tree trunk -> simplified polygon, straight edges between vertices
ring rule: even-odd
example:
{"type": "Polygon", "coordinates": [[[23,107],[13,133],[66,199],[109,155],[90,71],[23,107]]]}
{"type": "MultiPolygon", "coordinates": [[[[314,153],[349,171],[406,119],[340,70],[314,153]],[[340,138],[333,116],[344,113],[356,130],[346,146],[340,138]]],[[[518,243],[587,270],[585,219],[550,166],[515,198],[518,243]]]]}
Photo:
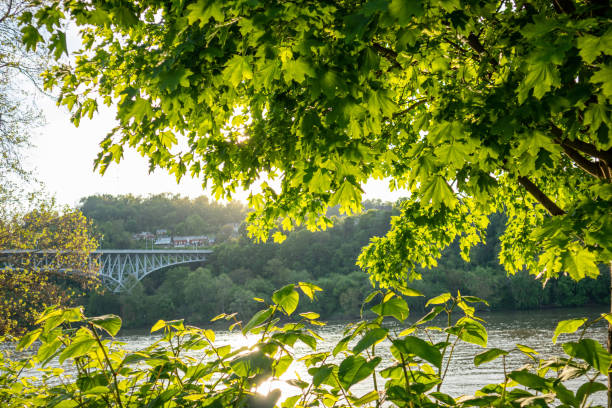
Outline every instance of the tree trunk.
{"type": "MultiPolygon", "coordinates": [[[[608,371],[608,408],[612,408],[612,373],[608,371]]],[[[608,323],[608,352],[612,354],[612,323],[608,323]]],[[[612,262],[610,262],[610,313],[612,313],[612,262]]]]}

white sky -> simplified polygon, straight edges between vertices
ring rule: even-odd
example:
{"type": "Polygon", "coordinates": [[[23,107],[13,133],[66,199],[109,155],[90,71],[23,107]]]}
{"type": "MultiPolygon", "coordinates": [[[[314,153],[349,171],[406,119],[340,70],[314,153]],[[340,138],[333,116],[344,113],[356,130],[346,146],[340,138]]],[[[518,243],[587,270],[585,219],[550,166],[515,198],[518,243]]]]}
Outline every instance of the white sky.
{"type": "MultiPolygon", "coordinates": [[[[45,184],[47,191],[55,197],[60,204],[77,205],[81,198],[95,194],[129,194],[145,196],[167,192],[193,198],[203,194],[210,196],[201,188],[201,182],[185,176],[178,185],[174,177],[161,170],[148,174],[148,161],[135,151],[127,148],[120,164],[113,163],[103,177],[93,170],[93,162],[99,150],[98,144],[114,125],[114,112],[107,108],[100,108],[100,112],[91,120],[83,119],[78,129],[70,122],[67,110],[56,106],[54,100],[45,96],[39,96],[37,102],[46,117],[46,125],[36,130],[31,139],[34,148],[25,153],[27,166],[35,171],[39,180],[45,184]]],[[[365,187],[365,199],[381,199],[387,201],[393,201],[406,194],[401,192],[389,192],[387,182],[371,180],[365,187]]],[[[235,195],[234,199],[245,201],[249,192],[243,192],[235,195]]]]}

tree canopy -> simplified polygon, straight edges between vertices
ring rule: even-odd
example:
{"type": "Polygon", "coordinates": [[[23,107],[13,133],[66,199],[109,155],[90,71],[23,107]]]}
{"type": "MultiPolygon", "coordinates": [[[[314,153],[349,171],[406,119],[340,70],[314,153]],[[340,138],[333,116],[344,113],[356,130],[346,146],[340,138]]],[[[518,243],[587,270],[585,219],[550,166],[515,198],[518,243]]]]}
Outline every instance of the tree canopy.
{"type": "MultiPolygon", "coordinates": [[[[71,65],[59,65],[44,76],[47,87],[61,87],[59,103],[71,109],[74,123],[94,114],[99,104],[116,105],[118,126],[104,139],[96,162],[102,173],[114,161],[120,161],[125,148],[134,148],[149,158],[151,167],[163,167],[180,178],[186,174],[200,178],[220,197],[229,197],[237,187],[249,189],[263,178],[262,193],[250,195],[250,234],[264,240],[275,227],[287,230],[304,222],[311,228],[325,228],[331,221],[325,217],[325,207],[339,204],[346,213],[361,209],[362,183],[371,178],[389,178],[390,188],[406,188],[411,192],[387,236],[374,240],[363,252],[359,262],[382,285],[403,285],[406,278],[418,278],[417,266],[434,266],[442,249],[458,238],[465,258],[471,246],[483,240],[489,214],[503,210],[509,218],[501,243],[500,261],[510,273],[525,267],[547,279],[564,271],[576,279],[598,275],[598,263],[612,260],[610,100],[612,96],[610,10],[607,0],[502,1],[436,0],[306,1],[294,2],[243,0],[159,0],[83,2],[52,0],[35,14],[22,14],[23,40],[31,48],[44,41],[58,57],[65,51],[64,18],[79,27],[83,42],[71,65]]],[[[274,237],[282,241],[281,230],[274,237]]]]}
{"type": "Polygon", "coordinates": [[[97,242],[90,232],[91,226],[80,211],[67,209],[59,210],[49,203],[41,203],[34,210],[21,214],[15,214],[10,218],[0,218],[0,251],[10,251],[0,254],[0,335],[22,333],[37,320],[39,314],[47,307],[54,305],[68,306],[73,302],[78,286],[83,289],[94,287],[98,282],[95,270],[90,268],[89,253],[97,248],[97,242]]]}

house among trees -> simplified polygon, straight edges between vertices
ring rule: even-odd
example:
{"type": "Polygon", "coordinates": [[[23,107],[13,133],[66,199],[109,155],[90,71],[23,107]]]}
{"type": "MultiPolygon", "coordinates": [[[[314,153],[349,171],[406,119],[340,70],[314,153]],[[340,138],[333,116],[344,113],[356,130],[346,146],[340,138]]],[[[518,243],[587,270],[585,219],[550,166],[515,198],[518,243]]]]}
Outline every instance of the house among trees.
{"type": "Polygon", "coordinates": [[[141,240],[154,239],[155,237],[155,235],[153,233],[145,231],[138,233],[132,235],[133,239],[137,240],[141,240]]]}
{"type": "Polygon", "coordinates": [[[189,247],[197,247],[201,246],[210,245],[216,241],[214,236],[199,235],[201,236],[183,236],[163,237],[159,237],[154,241],[154,245],[158,246],[178,248],[189,247]]]}
{"type": "Polygon", "coordinates": [[[173,244],[174,247],[197,246],[202,246],[207,244],[210,242],[208,236],[177,236],[172,238],[173,244]]]}
{"type": "Polygon", "coordinates": [[[173,245],[172,238],[170,237],[159,237],[154,241],[154,245],[168,247],[173,245]]]}

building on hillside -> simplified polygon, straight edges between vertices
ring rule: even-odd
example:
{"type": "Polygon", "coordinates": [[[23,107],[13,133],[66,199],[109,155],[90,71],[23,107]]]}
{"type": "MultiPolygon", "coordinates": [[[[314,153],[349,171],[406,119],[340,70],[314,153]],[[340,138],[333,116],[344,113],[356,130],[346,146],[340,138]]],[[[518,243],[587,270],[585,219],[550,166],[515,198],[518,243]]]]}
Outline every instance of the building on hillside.
{"type": "Polygon", "coordinates": [[[174,248],[175,247],[198,246],[202,246],[207,244],[210,242],[207,236],[176,236],[172,238],[174,248]]]}
{"type": "Polygon", "coordinates": [[[159,237],[154,241],[154,245],[159,246],[164,246],[166,247],[174,245],[171,237],[159,237]]]}
{"type": "Polygon", "coordinates": [[[173,247],[184,247],[189,245],[189,242],[188,237],[184,237],[178,236],[177,237],[173,237],[172,240],[173,247]]]}
{"type": "Polygon", "coordinates": [[[156,236],[152,233],[147,231],[143,231],[132,235],[133,239],[138,240],[143,240],[154,239],[155,237],[156,236]]]}
{"type": "Polygon", "coordinates": [[[156,236],[159,237],[167,236],[168,234],[168,233],[167,229],[160,229],[156,230],[156,236]]]}

